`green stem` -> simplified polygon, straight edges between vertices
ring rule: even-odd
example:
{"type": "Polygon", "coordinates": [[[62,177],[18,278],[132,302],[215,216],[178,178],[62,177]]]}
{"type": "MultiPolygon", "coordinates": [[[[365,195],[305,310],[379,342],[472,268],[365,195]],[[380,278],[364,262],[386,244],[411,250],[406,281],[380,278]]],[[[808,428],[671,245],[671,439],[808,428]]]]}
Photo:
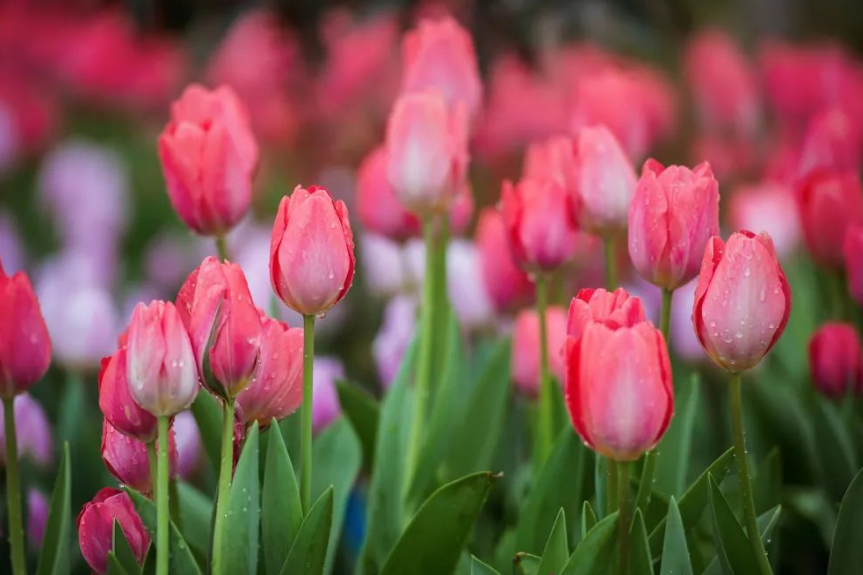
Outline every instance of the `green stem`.
{"type": "Polygon", "coordinates": [[[630,496],[630,463],[625,461],[618,462],[618,527],[619,549],[619,575],[627,575],[629,567],[629,557],[630,553],[629,546],[630,518],[631,505],[630,496]]]}
{"type": "Polygon", "coordinates": [[[311,501],[312,465],[312,433],[313,411],[313,374],[315,315],[304,315],[304,332],[303,403],[301,415],[301,467],[300,490],[302,507],[304,516],[309,512],[311,501]]]}
{"type": "Polygon", "coordinates": [[[536,304],[539,321],[540,338],[539,345],[540,363],[539,386],[539,413],[536,419],[537,451],[538,449],[537,460],[539,464],[543,463],[551,450],[553,441],[554,427],[553,396],[554,390],[549,371],[547,321],[546,315],[548,295],[547,290],[547,278],[540,274],[536,280],[536,304]]]}
{"type": "Polygon", "coordinates": [[[229,259],[229,254],[226,239],[224,234],[219,234],[215,236],[216,247],[218,255],[220,260],[225,261],[229,259]]]}
{"type": "Polygon", "coordinates": [[[606,288],[608,291],[612,291],[617,287],[616,272],[616,260],[615,256],[616,252],[615,245],[615,238],[610,235],[604,238],[605,265],[606,283],[606,288]]]}
{"type": "Polygon", "coordinates": [[[745,433],[743,419],[741,384],[742,379],[740,373],[732,373],[729,390],[735,455],[738,471],[739,486],[742,499],[744,517],[749,541],[757,560],[762,575],[772,575],[772,569],[769,563],[758,528],[752,487],[748,465],[745,443],[745,433]]]}
{"type": "Polygon", "coordinates": [[[155,500],[155,492],[158,479],[156,445],[156,441],[154,440],[146,444],[148,458],[148,462],[150,467],[151,481],[151,492],[155,500]]]}
{"type": "Polygon", "coordinates": [[[12,573],[16,575],[26,575],[26,568],[21,496],[17,448],[16,425],[14,414],[14,397],[3,397],[6,455],[8,514],[8,526],[10,546],[12,573]]]}
{"type": "Polygon", "coordinates": [[[660,330],[668,346],[670,337],[670,324],[671,310],[673,294],[673,290],[662,289],[662,306],[660,324],[660,330]]]}
{"type": "Polygon", "coordinates": [[[156,575],[168,575],[169,555],[169,505],[168,484],[169,468],[168,450],[169,416],[158,416],[157,472],[156,496],[157,516],[156,575]]]}
{"type": "Polygon", "coordinates": [[[607,458],[607,478],[606,493],[607,501],[606,512],[609,514],[618,507],[618,499],[619,477],[618,463],[614,460],[607,458]]]}
{"type": "Polygon", "coordinates": [[[212,574],[221,575],[223,567],[222,549],[224,545],[223,540],[228,518],[230,491],[232,479],[233,463],[234,415],[235,399],[225,399],[223,403],[223,419],[221,445],[220,467],[216,506],[216,513],[214,529],[212,556],[212,574]]]}

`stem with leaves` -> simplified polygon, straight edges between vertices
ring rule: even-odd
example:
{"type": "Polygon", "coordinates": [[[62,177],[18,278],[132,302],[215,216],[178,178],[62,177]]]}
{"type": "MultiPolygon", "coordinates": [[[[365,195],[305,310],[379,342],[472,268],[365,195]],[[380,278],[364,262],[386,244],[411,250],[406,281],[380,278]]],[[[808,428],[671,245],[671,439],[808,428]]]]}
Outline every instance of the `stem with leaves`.
{"type": "Polygon", "coordinates": [[[631,507],[630,494],[630,462],[625,461],[617,462],[618,474],[618,524],[619,558],[618,571],[619,575],[628,575],[630,550],[629,546],[630,516],[631,507]]]}
{"type": "Polygon", "coordinates": [[[169,416],[158,416],[157,470],[156,496],[157,518],[156,575],[168,575],[169,555],[169,497],[168,492],[169,460],[168,455],[169,435],[169,416]]]}
{"type": "Polygon", "coordinates": [[[301,501],[304,515],[308,513],[311,505],[312,459],[313,390],[314,339],[316,315],[304,315],[303,391],[303,402],[301,416],[301,466],[300,489],[301,501]]]}
{"type": "Polygon", "coordinates": [[[212,556],[212,573],[218,575],[222,574],[223,564],[222,551],[229,507],[230,491],[232,479],[233,463],[234,417],[235,400],[225,398],[223,405],[223,420],[219,479],[216,504],[216,513],[214,529],[212,556]]]}
{"type": "Polygon", "coordinates": [[[11,563],[13,575],[26,575],[27,571],[26,567],[20,483],[18,463],[16,425],[14,414],[14,397],[3,398],[6,454],[6,474],[8,527],[10,546],[11,563]]]}

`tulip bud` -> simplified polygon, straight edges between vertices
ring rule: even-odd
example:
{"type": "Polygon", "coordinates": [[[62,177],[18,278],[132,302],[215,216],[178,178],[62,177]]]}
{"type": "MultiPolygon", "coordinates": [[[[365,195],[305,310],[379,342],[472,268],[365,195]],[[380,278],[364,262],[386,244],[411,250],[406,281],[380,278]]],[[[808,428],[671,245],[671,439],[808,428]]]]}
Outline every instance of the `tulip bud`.
{"type": "Polygon", "coordinates": [[[719,233],[719,191],[717,182],[708,163],[702,163],[693,170],[680,166],[665,167],[651,159],[645,162],[629,211],[628,248],[633,265],[644,279],[666,290],[673,290],[690,281],[698,274],[700,263],[708,240],[719,233]]]}
{"type": "Polygon", "coordinates": [[[844,254],[848,285],[849,292],[859,306],[863,306],[863,226],[851,226],[846,233],[844,245],[844,254]]]}
{"type": "Polygon", "coordinates": [[[809,341],[809,356],[811,377],[816,389],[826,396],[835,399],[843,399],[851,392],[859,396],[863,390],[863,345],[853,325],[839,322],[828,322],[821,326],[809,341]]]}
{"type": "Polygon", "coordinates": [[[581,289],[576,297],[572,299],[568,313],[567,328],[567,336],[577,342],[581,337],[587,324],[593,322],[601,323],[613,329],[624,327],[631,327],[639,323],[646,321],[644,309],[640,299],[632,296],[622,288],[618,288],[613,293],[601,288],[593,289],[581,289]]]}
{"type": "Polygon", "coordinates": [[[37,551],[41,549],[49,512],[50,504],[48,498],[40,491],[36,489],[29,489],[27,496],[27,508],[28,512],[27,529],[27,537],[29,546],[32,550],[37,551]]]}
{"type": "Polygon", "coordinates": [[[572,204],[564,189],[552,179],[529,180],[524,179],[514,186],[506,180],[503,185],[501,209],[513,258],[517,265],[530,272],[553,271],[572,260],[577,246],[578,230],[572,204]]]}
{"type": "Polygon", "coordinates": [[[262,428],[268,426],[273,419],[280,420],[295,412],[302,402],[303,392],[302,384],[303,370],[303,330],[299,328],[289,328],[287,324],[260,314],[263,324],[260,360],[250,383],[246,389],[238,395],[237,400],[243,421],[248,425],[256,420],[262,428]]]}
{"type": "MultiPolygon", "coordinates": [[[[53,458],[53,439],[47,416],[41,405],[27,393],[15,396],[13,407],[13,411],[16,423],[17,452],[19,459],[28,457],[39,466],[45,468],[49,467],[53,458]]],[[[6,451],[4,417],[2,410],[0,410],[0,463],[4,463],[6,459],[6,451]]]]}
{"type": "Polygon", "coordinates": [[[287,306],[304,315],[324,314],[345,296],[353,280],[355,264],[353,236],[346,207],[342,201],[334,201],[326,189],[316,186],[307,189],[297,186],[291,196],[282,198],[272,231],[270,255],[270,274],[274,291],[287,306]]]}
{"type": "Polygon", "coordinates": [[[77,519],[78,537],[82,555],[87,563],[97,574],[101,575],[106,572],[108,552],[112,549],[113,537],[113,524],[116,519],[127,540],[139,565],[143,564],[150,541],[149,535],[136,511],[129,495],[121,490],[110,488],[102,488],[92,500],[84,505],[77,519]]]}
{"type": "Polygon", "coordinates": [[[51,343],[45,322],[31,284],[27,276],[22,272],[18,272],[11,276],[6,276],[0,264],[0,346],[0,398],[9,398],[26,391],[45,374],[50,363],[51,355],[51,343]]]}
{"type": "Polygon", "coordinates": [[[337,359],[329,357],[316,357],[314,361],[313,382],[313,409],[312,422],[314,431],[318,434],[334,422],[340,414],[340,405],[336,389],[336,381],[345,378],[344,369],[342,365],[337,359]]]}
{"type": "Polygon", "coordinates": [[[534,286],[525,272],[517,267],[513,262],[503,216],[497,209],[485,208],[480,214],[476,232],[476,244],[479,251],[482,277],[486,290],[498,311],[513,309],[533,298],[534,286]]]}
{"type": "MultiPolygon", "coordinates": [[[[152,489],[152,476],[146,443],[123,434],[111,425],[109,421],[105,419],[103,426],[101,449],[101,455],[104,463],[109,472],[122,484],[127,485],[143,493],[149,493],[152,489]]],[[[169,467],[173,470],[176,466],[177,452],[172,429],[169,433],[169,467]]]]}
{"type": "Polygon", "coordinates": [[[153,301],[148,307],[141,303],[136,306],[128,329],[127,342],[127,362],[129,389],[135,401],[144,409],[156,416],[170,416],[187,409],[196,397],[198,390],[198,371],[189,335],[175,306],[171,302],[153,301]]]}
{"type": "Polygon", "coordinates": [[[854,173],[838,173],[823,171],[816,171],[803,182],[799,196],[801,221],[805,241],[812,257],[820,264],[830,267],[840,267],[843,262],[843,245],[847,229],[853,225],[863,225],[863,191],[859,177],[854,173]]]}
{"type": "Polygon", "coordinates": [[[157,418],[139,406],[133,398],[129,386],[128,378],[127,353],[125,348],[121,348],[112,355],[102,360],[98,381],[99,387],[99,406],[106,420],[121,433],[145,443],[155,440],[157,433],[157,418]]]}
{"type": "MultiPolygon", "coordinates": [[[[536,398],[539,392],[540,370],[540,326],[538,313],[532,309],[524,309],[516,318],[513,332],[512,353],[512,377],[519,391],[528,397],[536,398]]],[[[567,314],[563,307],[551,306],[546,309],[546,325],[548,346],[547,350],[549,365],[553,374],[561,380],[564,373],[562,357],[562,350],[566,337],[567,314]]]]}
{"type": "Polygon", "coordinates": [[[771,238],[766,232],[756,235],[748,231],[742,231],[731,235],[727,242],[716,236],[709,242],[703,258],[693,309],[693,321],[696,334],[703,348],[715,363],[730,372],[741,372],[755,366],[773,346],[782,334],[789,318],[791,303],[790,287],[776,256],[771,238]]]}
{"type": "Polygon", "coordinates": [[[210,91],[198,85],[192,85],[185,90],[180,99],[172,104],[171,119],[159,138],[159,154],[171,203],[183,222],[197,233],[205,235],[225,234],[247,213],[251,201],[252,183],[258,160],[258,149],[249,125],[248,113],[232,89],[226,86],[210,91]]]}
{"type": "Polygon", "coordinates": [[[396,102],[387,123],[386,140],[388,167],[388,179],[397,196],[405,207],[418,215],[446,211],[463,185],[468,160],[467,143],[467,122],[464,107],[458,106],[450,110],[439,93],[431,92],[401,96],[396,102]]]}
{"type": "Polygon", "coordinates": [[[207,257],[199,267],[190,274],[179,291],[176,305],[180,316],[189,332],[198,368],[205,386],[219,397],[235,397],[247,384],[256,366],[260,352],[261,324],[259,313],[252,300],[246,279],[239,265],[227,262],[223,263],[213,257],[207,257]]]}

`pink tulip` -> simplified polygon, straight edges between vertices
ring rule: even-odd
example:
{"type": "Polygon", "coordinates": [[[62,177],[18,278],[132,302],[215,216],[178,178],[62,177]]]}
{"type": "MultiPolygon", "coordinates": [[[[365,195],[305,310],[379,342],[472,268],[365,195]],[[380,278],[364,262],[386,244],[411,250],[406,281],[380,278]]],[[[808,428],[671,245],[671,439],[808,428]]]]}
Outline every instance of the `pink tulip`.
{"type": "Polygon", "coordinates": [[[403,95],[395,104],[387,123],[386,140],[388,164],[387,169],[388,179],[396,195],[406,208],[420,215],[435,211],[446,211],[463,186],[468,159],[467,144],[467,126],[464,106],[448,109],[445,101],[440,94],[433,92],[403,95]]]}
{"type": "Polygon", "coordinates": [[[859,226],[855,225],[848,228],[845,239],[843,248],[845,266],[847,277],[849,293],[859,305],[863,306],[863,226],[859,226]]]}
{"type": "Polygon", "coordinates": [[[138,564],[142,566],[150,541],[150,537],[135,509],[128,494],[118,489],[102,488],[91,501],[85,504],[77,518],[78,539],[82,554],[86,562],[97,574],[102,575],[106,570],[108,553],[112,548],[114,520],[118,523],[131,547],[138,564]]]}
{"type": "Polygon", "coordinates": [[[303,392],[302,384],[303,370],[303,330],[299,328],[289,328],[287,324],[261,314],[262,323],[261,352],[260,359],[249,386],[239,394],[237,399],[242,419],[247,425],[257,421],[262,428],[268,426],[272,420],[279,420],[283,419],[298,409],[302,402],[303,392]]]}
{"type": "Polygon", "coordinates": [[[354,245],[347,209],[342,201],[334,201],[326,189],[316,186],[307,189],[297,186],[290,197],[284,197],[281,201],[272,232],[270,255],[270,274],[274,291],[287,306],[301,314],[308,315],[325,313],[343,298],[351,286],[355,268],[354,245]]]}
{"type": "Polygon", "coordinates": [[[682,166],[664,167],[651,158],[645,164],[629,210],[628,244],[630,257],[635,268],[646,280],[666,290],[673,290],[690,281],[698,274],[700,262],[709,238],[719,233],[719,188],[708,163],[702,163],[692,170],[682,166]]]}
{"type": "Polygon", "coordinates": [[[575,145],[573,139],[565,136],[555,136],[547,140],[533,143],[527,148],[524,159],[523,172],[525,178],[534,179],[546,178],[554,180],[558,185],[569,193],[574,194],[576,189],[577,173],[575,153],[575,145]]]}
{"type": "Polygon", "coordinates": [[[170,416],[187,409],[196,397],[198,390],[199,373],[189,335],[175,306],[171,302],[153,301],[146,307],[142,302],[136,306],[128,329],[127,342],[127,364],[129,388],[134,399],[141,407],[156,416],[170,416]]]}
{"type": "MultiPolygon", "coordinates": [[[[538,313],[532,309],[525,309],[517,315],[513,331],[512,354],[512,377],[519,391],[528,397],[537,398],[539,391],[540,367],[540,329],[538,313]]],[[[562,307],[550,306],[546,312],[546,323],[548,343],[548,361],[552,372],[561,382],[564,374],[562,351],[566,337],[567,313],[562,307]]]]}
{"type": "Polygon", "coordinates": [[[763,229],[771,235],[778,256],[782,259],[792,255],[799,244],[802,234],[798,212],[798,205],[790,188],[779,183],[764,182],[759,184],[740,188],[731,193],[728,202],[728,221],[732,229],[763,229]]]}
{"type": "Polygon", "coordinates": [[[533,296],[534,286],[525,272],[517,267],[512,260],[507,231],[503,217],[499,211],[486,207],[480,214],[476,235],[476,244],[479,251],[482,277],[486,290],[495,306],[499,312],[515,308],[531,300],[533,296]]]}
{"type": "Polygon", "coordinates": [[[858,173],[863,165],[863,135],[851,116],[845,111],[839,108],[834,108],[814,116],[809,123],[801,147],[798,171],[799,177],[805,177],[817,170],[827,170],[835,172],[849,172],[858,173]]]}
{"type": "Polygon", "coordinates": [[[567,328],[567,337],[579,341],[587,325],[592,322],[601,323],[614,330],[624,327],[630,327],[646,321],[644,308],[640,299],[632,296],[620,287],[613,292],[600,288],[594,289],[581,289],[576,297],[572,299],[568,313],[567,328]]]}
{"type": "Polygon", "coordinates": [[[0,397],[9,398],[24,392],[42,377],[48,369],[51,357],[51,342],[39,305],[28,277],[22,271],[7,277],[0,262],[0,318],[4,318],[0,322],[0,397]]]}
{"type": "Polygon", "coordinates": [[[823,171],[816,171],[802,183],[799,194],[800,214],[804,238],[810,253],[817,262],[825,266],[837,268],[843,265],[843,247],[846,231],[853,225],[863,225],[863,190],[859,176],[854,173],[839,173],[823,171]]]}
{"type": "MultiPolygon", "coordinates": [[[[109,472],[122,484],[127,485],[143,493],[149,493],[153,489],[151,468],[146,444],[138,440],[123,434],[105,420],[103,426],[101,449],[101,455],[104,463],[109,472]]],[[[176,469],[177,453],[173,430],[169,434],[169,465],[172,470],[176,469]]]]}
{"type": "Polygon", "coordinates": [[[235,397],[247,384],[257,364],[261,345],[261,323],[258,311],[251,297],[246,279],[241,268],[236,264],[228,262],[223,263],[213,257],[207,257],[198,268],[191,273],[179,291],[176,305],[184,324],[189,331],[196,360],[205,386],[220,397],[235,397]]]}
{"type": "Polygon", "coordinates": [[[180,99],[172,105],[172,117],[159,138],[159,153],[171,202],[181,219],[195,232],[205,235],[224,234],[240,221],[249,209],[252,193],[252,181],[257,167],[258,157],[257,145],[249,127],[248,113],[231,88],[223,86],[211,92],[196,84],[186,89],[180,99]]]}
{"type": "Polygon", "coordinates": [[[788,321],[791,305],[791,290],[777,258],[770,235],[762,232],[759,236],[745,230],[731,235],[727,243],[718,237],[712,238],[705,251],[696,292],[692,316],[696,334],[703,348],[715,363],[730,372],[736,373],[754,367],[773,346],[782,334],[788,321]]]}
{"type": "Polygon", "coordinates": [[[388,161],[386,148],[382,146],[369,153],[360,165],[357,175],[356,189],[358,214],[361,222],[367,230],[394,240],[399,241],[420,234],[420,221],[416,216],[407,210],[397,197],[388,179],[387,172],[388,161]]]}
{"type": "MultiPolygon", "coordinates": [[[[47,468],[51,465],[53,457],[53,438],[47,415],[41,405],[26,392],[15,396],[13,410],[16,423],[17,451],[19,459],[30,458],[38,467],[47,468]]],[[[4,415],[0,410],[0,463],[4,463],[6,459],[6,450],[4,424],[4,415]]]]}
{"type": "Polygon", "coordinates": [[[855,395],[863,394],[863,346],[855,328],[852,324],[829,322],[821,326],[810,339],[808,348],[811,378],[815,388],[827,397],[842,400],[851,392],[855,395]]]}
{"type": "Polygon", "coordinates": [[[27,495],[27,503],[28,517],[26,526],[28,543],[32,550],[37,551],[41,549],[50,507],[49,501],[45,494],[36,489],[29,489],[27,495]]]}
{"type": "Polygon", "coordinates": [[[99,389],[99,406],[106,420],[121,433],[145,443],[154,441],[157,434],[157,419],[150,413],[139,406],[134,400],[129,387],[126,349],[122,347],[113,356],[107,357],[102,360],[98,381],[99,389]]]}
{"type": "Polygon", "coordinates": [[[552,178],[536,179],[523,179],[515,185],[506,180],[503,185],[501,209],[513,258],[516,264],[528,271],[552,271],[569,262],[575,254],[578,236],[576,217],[571,199],[564,189],[552,178]]]}

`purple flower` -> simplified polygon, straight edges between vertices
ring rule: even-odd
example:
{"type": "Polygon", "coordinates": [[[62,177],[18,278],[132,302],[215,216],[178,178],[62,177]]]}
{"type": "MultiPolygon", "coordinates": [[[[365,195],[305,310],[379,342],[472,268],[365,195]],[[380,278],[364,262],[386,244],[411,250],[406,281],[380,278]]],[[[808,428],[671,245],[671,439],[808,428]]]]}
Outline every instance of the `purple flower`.
{"type": "Polygon", "coordinates": [[[450,242],[447,252],[447,285],[449,297],[461,325],[467,329],[475,329],[485,327],[493,324],[495,314],[493,306],[481,275],[481,269],[478,252],[473,242],[461,239],[455,239],[450,242]]]}
{"type": "Polygon", "coordinates": [[[692,321],[692,312],[696,287],[698,283],[697,278],[687,284],[675,290],[673,297],[670,324],[670,334],[671,346],[679,356],[688,360],[699,361],[707,358],[697,338],[692,321]]]}
{"type": "MultiPolygon", "coordinates": [[[[51,433],[47,417],[42,407],[28,394],[24,393],[16,396],[14,400],[14,414],[15,418],[18,455],[19,459],[29,457],[37,464],[42,467],[47,467],[52,463],[53,445],[51,433]]],[[[0,462],[5,463],[6,459],[4,417],[0,411],[0,462]]]]}
{"type": "Polygon", "coordinates": [[[340,414],[340,406],[336,390],[335,381],[344,378],[344,369],[342,364],[337,358],[321,356],[314,359],[313,383],[313,428],[316,433],[322,431],[332,423],[340,414]]]}
{"type": "MultiPolygon", "coordinates": [[[[20,239],[16,225],[10,216],[4,213],[0,213],[0,261],[6,273],[10,275],[15,272],[22,270],[24,263],[24,249],[20,239]]],[[[0,127],[0,132],[2,132],[2,127],[0,127]]]]}
{"type": "Polygon", "coordinates": [[[363,268],[362,277],[372,292],[379,295],[391,295],[399,292],[411,283],[406,258],[406,253],[399,244],[382,236],[366,233],[361,236],[360,243],[360,263],[363,268]]]}
{"type": "Polygon", "coordinates": [[[28,492],[28,507],[27,534],[28,542],[32,549],[37,550],[41,548],[43,538],[49,511],[49,500],[42,492],[31,488],[28,492]]]}
{"type": "Polygon", "coordinates": [[[382,325],[373,342],[372,350],[377,367],[380,380],[384,388],[388,389],[397,373],[403,357],[413,335],[416,324],[416,302],[413,296],[402,295],[391,298],[384,311],[384,316],[382,325]]]}
{"type": "Polygon", "coordinates": [[[199,429],[194,417],[190,411],[185,411],[180,413],[175,417],[173,427],[178,455],[176,472],[181,478],[188,479],[194,472],[200,460],[202,442],[199,429]]]}

